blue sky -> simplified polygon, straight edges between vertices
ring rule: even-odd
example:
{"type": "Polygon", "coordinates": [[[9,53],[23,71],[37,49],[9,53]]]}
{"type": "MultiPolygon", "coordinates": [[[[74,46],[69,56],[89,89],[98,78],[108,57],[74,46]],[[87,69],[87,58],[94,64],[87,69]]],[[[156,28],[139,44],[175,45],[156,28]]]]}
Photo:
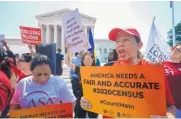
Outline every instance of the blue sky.
{"type": "MultiPolygon", "coordinates": [[[[168,30],[172,27],[171,10],[169,6],[169,1],[149,1],[151,2],[145,1],[138,2],[122,1],[72,1],[66,2],[61,1],[57,2],[0,2],[0,34],[5,34],[5,38],[20,38],[20,34],[19,25],[33,27],[37,27],[38,22],[34,16],[44,13],[50,12],[67,8],[74,10],[75,8],[79,8],[79,11],[84,14],[97,18],[95,26],[94,37],[97,38],[103,38],[108,39],[108,34],[111,29],[115,27],[136,27],[139,31],[141,35],[143,42],[144,43],[148,42],[147,41],[153,17],[156,16],[156,20],[155,23],[157,27],[161,33],[164,38],[168,30]]],[[[181,2],[177,1],[175,3],[175,24],[181,21],[181,2]]]]}

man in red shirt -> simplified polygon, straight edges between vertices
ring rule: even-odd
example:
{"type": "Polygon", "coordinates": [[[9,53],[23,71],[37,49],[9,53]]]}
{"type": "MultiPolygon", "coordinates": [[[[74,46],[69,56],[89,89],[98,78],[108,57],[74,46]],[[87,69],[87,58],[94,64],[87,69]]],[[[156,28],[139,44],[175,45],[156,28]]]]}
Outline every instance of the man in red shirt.
{"type": "MultiPolygon", "coordinates": [[[[115,66],[119,66],[132,65],[149,65],[151,64],[141,59],[141,57],[139,51],[142,47],[143,46],[140,35],[139,34],[137,30],[133,28],[129,29],[125,29],[115,28],[111,30],[109,34],[109,39],[115,42],[116,42],[116,49],[118,56],[119,60],[111,65],[115,66]]],[[[176,108],[175,108],[173,99],[172,98],[169,87],[167,79],[166,80],[166,93],[167,111],[167,117],[175,117],[176,108]]],[[[83,97],[82,96],[81,102],[81,106],[83,109],[90,108],[91,108],[91,105],[89,101],[83,97]]],[[[104,115],[103,117],[105,117],[104,115]]]]}

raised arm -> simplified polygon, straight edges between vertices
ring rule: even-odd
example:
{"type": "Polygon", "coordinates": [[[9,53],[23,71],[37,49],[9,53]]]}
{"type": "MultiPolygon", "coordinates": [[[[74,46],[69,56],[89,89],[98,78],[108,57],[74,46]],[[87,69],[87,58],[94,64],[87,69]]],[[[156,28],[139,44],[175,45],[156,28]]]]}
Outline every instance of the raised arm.
{"type": "Polygon", "coordinates": [[[34,55],[35,57],[36,52],[35,48],[31,45],[29,44],[28,43],[28,47],[33,57],[34,55]]]}
{"type": "Polygon", "coordinates": [[[70,54],[68,50],[65,56],[65,62],[67,66],[71,69],[75,71],[76,64],[75,66],[71,61],[70,54]]]}
{"type": "Polygon", "coordinates": [[[11,51],[9,47],[10,46],[8,46],[6,41],[2,41],[4,48],[5,46],[6,51],[11,51]]]}
{"type": "Polygon", "coordinates": [[[175,106],[176,105],[170,105],[168,106],[167,107],[167,118],[175,118],[176,116],[176,110],[177,110],[175,106]]]}

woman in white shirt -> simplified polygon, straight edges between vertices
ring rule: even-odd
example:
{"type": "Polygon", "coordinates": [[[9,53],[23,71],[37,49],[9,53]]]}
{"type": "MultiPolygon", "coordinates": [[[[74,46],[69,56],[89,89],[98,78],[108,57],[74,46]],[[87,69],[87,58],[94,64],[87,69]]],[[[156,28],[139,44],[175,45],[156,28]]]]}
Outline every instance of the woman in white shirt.
{"type": "Polygon", "coordinates": [[[11,102],[11,110],[13,110],[25,108],[33,108],[33,107],[49,105],[58,104],[66,102],[72,102],[73,106],[73,110],[74,108],[76,98],[73,94],[73,93],[64,80],[58,77],[51,75],[51,62],[47,56],[43,55],[38,55],[34,57],[31,62],[30,69],[32,72],[32,76],[27,77],[22,80],[19,82],[15,91],[15,93],[11,102]]]}

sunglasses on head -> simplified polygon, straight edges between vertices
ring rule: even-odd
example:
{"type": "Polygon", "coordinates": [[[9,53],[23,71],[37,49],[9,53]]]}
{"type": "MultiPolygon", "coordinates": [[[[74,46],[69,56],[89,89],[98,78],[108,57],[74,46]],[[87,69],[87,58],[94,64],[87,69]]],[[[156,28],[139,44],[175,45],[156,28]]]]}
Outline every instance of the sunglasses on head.
{"type": "Polygon", "coordinates": [[[22,62],[27,62],[24,60],[20,59],[17,61],[22,62]]]}

